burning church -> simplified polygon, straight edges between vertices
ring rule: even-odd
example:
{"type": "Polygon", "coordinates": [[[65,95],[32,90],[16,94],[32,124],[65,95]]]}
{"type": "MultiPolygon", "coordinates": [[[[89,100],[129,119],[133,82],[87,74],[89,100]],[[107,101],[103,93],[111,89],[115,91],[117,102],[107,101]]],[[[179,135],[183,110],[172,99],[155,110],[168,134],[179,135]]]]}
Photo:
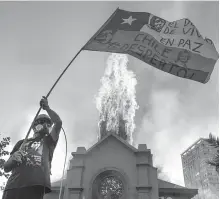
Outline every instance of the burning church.
{"type": "Polygon", "coordinates": [[[108,59],[106,71],[101,81],[102,85],[96,98],[96,106],[100,114],[98,138],[97,143],[87,149],[81,145],[77,148],[76,152],[72,152],[72,158],[70,162],[66,177],[61,188],[60,181],[52,183],[52,192],[44,196],[45,199],[59,199],[60,188],[62,190],[60,197],[63,199],[160,199],[189,199],[193,197],[197,194],[197,190],[193,189],[189,189],[169,182],[158,179],[157,170],[153,163],[151,150],[147,148],[146,144],[139,144],[136,149],[133,145],[132,134],[135,128],[134,120],[135,112],[138,108],[135,97],[135,86],[137,82],[132,71],[127,70],[127,66],[128,60],[126,55],[116,54],[112,54],[108,59]]]}

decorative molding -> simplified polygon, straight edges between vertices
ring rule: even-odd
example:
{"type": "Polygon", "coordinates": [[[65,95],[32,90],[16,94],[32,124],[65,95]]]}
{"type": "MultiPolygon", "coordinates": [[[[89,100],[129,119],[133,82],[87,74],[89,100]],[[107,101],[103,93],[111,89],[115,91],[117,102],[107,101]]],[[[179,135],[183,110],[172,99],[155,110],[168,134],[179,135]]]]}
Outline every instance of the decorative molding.
{"type": "Polygon", "coordinates": [[[198,190],[196,189],[179,188],[159,188],[159,196],[179,196],[181,195],[193,197],[197,194],[198,194],[198,190]]]}
{"type": "Polygon", "coordinates": [[[141,163],[136,163],[137,168],[138,167],[142,166],[146,166],[156,169],[156,168],[151,165],[151,164],[143,162],[139,162],[141,163]]]}
{"type": "Polygon", "coordinates": [[[76,187],[72,188],[68,188],[69,191],[73,193],[80,193],[84,190],[83,189],[82,187],[76,187]]]}
{"type": "Polygon", "coordinates": [[[152,186],[136,186],[137,191],[150,192],[152,190],[152,186]]]}
{"type": "Polygon", "coordinates": [[[138,150],[138,149],[133,153],[149,153],[149,151],[151,155],[151,149],[142,150],[138,150]]]}
{"type": "MultiPolygon", "coordinates": [[[[52,187],[51,189],[52,193],[59,193],[60,191],[60,187],[52,187]]],[[[62,192],[64,192],[64,185],[62,188],[62,192]]]]}
{"type": "Polygon", "coordinates": [[[73,157],[73,158],[77,156],[85,156],[86,152],[71,152],[71,154],[73,157]]]}
{"type": "Polygon", "coordinates": [[[72,166],[71,169],[67,170],[69,171],[75,168],[80,168],[84,169],[86,167],[83,165],[74,165],[76,166],[72,166]]]}

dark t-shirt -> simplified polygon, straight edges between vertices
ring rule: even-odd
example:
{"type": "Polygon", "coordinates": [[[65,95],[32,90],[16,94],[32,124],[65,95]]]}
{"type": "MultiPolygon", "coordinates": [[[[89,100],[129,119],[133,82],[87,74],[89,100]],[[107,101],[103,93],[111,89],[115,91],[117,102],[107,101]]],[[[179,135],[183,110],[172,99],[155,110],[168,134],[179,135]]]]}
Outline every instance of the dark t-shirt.
{"type": "MultiPolygon", "coordinates": [[[[21,165],[14,168],[10,177],[9,178],[5,188],[5,190],[9,190],[10,189],[26,187],[38,185],[45,187],[45,193],[47,193],[51,191],[50,173],[52,157],[53,157],[53,153],[57,143],[57,140],[56,142],[52,139],[51,135],[48,135],[43,138],[39,141],[34,140],[29,138],[24,147],[25,155],[23,161],[21,165]]],[[[11,155],[20,148],[20,147],[23,142],[23,140],[19,140],[21,141],[18,141],[11,153],[11,155]]]]}

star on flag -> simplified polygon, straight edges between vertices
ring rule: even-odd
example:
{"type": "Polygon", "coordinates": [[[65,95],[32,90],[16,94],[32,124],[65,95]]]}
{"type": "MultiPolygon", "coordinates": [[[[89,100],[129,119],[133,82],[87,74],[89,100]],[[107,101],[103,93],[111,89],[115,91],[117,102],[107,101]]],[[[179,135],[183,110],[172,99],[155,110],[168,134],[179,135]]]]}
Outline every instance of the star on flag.
{"type": "Polygon", "coordinates": [[[138,20],[134,18],[131,17],[133,16],[131,16],[127,19],[121,19],[124,21],[120,24],[124,24],[129,23],[127,24],[131,25],[133,21],[138,20]]]}

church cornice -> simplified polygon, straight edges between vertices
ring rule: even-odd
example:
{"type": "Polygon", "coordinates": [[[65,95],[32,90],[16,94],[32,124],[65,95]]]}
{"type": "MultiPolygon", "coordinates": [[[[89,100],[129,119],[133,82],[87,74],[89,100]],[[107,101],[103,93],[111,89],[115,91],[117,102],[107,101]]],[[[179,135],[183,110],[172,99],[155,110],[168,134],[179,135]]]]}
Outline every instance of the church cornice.
{"type": "Polygon", "coordinates": [[[151,153],[151,151],[152,150],[148,149],[144,151],[141,151],[136,149],[135,153],[151,153]]]}
{"type": "Polygon", "coordinates": [[[69,191],[73,193],[80,193],[84,190],[83,189],[82,187],[72,187],[67,189],[69,190],[69,191]]]}
{"type": "Polygon", "coordinates": [[[136,186],[137,191],[142,192],[150,192],[152,190],[152,186],[136,186]]]}
{"type": "Polygon", "coordinates": [[[140,163],[136,163],[137,168],[138,167],[145,166],[150,167],[156,170],[157,168],[152,165],[148,163],[143,162],[143,164],[141,161],[140,163]]]}
{"type": "Polygon", "coordinates": [[[138,151],[135,147],[131,145],[125,140],[124,140],[115,134],[113,133],[107,135],[97,142],[97,143],[87,150],[87,154],[88,153],[94,149],[96,147],[107,139],[107,138],[112,137],[116,138],[116,139],[122,143],[128,148],[132,150],[132,152],[138,152],[138,151]]]}
{"type": "MultiPolygon", "coordinates": [[[[60,191],[60,187],[52,187],[51,190],[52,192],[59,193],[60,191]]],[[[62,187],[63,189],[63,193],[64,191],[64,186],[62,187]]]]}
{"type": "Polygon", "coordinates": [[[182,195],[187,196],[189,196],[191,198],[195,196],[197,193],[198,195],[198,191],[197,189],[181,188],[159,188],[159,196],[184,196],[182,195]]]}

